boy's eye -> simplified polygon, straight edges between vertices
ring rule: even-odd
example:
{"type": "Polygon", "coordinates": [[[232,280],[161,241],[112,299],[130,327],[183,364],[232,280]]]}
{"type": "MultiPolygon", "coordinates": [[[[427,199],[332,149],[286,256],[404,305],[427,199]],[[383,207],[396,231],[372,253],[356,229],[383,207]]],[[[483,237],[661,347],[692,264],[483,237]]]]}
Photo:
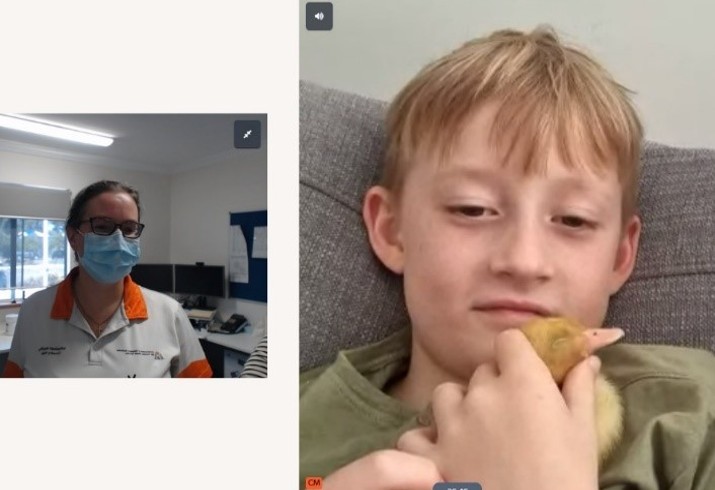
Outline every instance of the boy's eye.
{"type": "Polygon", "coordinates": [[[452,213],[468,217],[480,217],[488,215],[493,214],[493,211],[485,207],[481,206],[473,206],[454,206],[449,209],[452,213]]]}
{"type": "Polygon", "coordinates": [[[575,216],[563,216],[557,218],[557,221],[569,228],[583,228],[591,224],[586,220],[582,218],[575,216]]]}

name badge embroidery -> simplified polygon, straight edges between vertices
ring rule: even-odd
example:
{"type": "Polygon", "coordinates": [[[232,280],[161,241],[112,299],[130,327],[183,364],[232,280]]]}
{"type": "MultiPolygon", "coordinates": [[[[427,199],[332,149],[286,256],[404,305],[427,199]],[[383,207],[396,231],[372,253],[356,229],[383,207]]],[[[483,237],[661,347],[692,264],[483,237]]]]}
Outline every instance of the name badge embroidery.
{"type": "Polygon", "coordinates": [[[67,348],[64,346],[45,346],[38,348],[38,350],[39,354],[43,356],[52,355],[60,355],[67,348]]]}
{"type": "Polygon", "coordinates": [[[162,354],[158,351],[145,350],[129,349],[118,349],[117,351],[129,356],[152,356],[156,360],[163,360],[164,358],[162,354]]]}

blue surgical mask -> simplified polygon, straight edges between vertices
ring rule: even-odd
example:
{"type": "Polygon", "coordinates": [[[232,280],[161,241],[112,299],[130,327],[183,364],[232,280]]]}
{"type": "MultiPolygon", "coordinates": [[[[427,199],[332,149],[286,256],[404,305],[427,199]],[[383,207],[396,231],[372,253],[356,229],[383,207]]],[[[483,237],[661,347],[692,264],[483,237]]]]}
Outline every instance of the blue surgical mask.
{"type": "Polygon", "coordinates": [[[138,262],[140,255],[140,245],[139,238],[133,239],[128,239],[123,236],[120,230],[116,230],[112,235],[103,236],[92,233],[84,233],[84,255],[78,259],[80,263],[93,279],[99,282],[109,284],[118,282],[128,275],[134,265],[138,262]]]}

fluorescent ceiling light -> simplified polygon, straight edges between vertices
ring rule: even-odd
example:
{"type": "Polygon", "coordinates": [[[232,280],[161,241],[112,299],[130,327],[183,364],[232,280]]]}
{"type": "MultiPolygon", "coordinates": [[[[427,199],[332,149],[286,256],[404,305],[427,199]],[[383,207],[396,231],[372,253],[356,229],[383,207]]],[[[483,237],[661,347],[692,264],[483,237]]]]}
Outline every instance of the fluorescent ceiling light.
{"type": "Polygon", "coordinates": [[[76,142],[105,147],[110,146],[113,142],[112,136],[84,129],[77,128],[49,121],[44,121],[23,115],[11,114],[0,114],[0,127],[22,131],[76,142]]]}

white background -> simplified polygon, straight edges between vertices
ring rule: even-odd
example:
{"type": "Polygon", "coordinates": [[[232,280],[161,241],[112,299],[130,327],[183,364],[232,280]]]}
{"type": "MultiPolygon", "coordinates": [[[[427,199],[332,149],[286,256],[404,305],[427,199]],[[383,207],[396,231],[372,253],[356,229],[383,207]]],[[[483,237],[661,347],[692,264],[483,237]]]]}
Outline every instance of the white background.
{"type": "Polygon", "coordinates": [[[301,32],[301,77],[328,86],[383,99],[391,98],[421,67],[472,38],[485,35],[497,29],[512,28],[529,30],[542,22],[553,25],[564,39],[587,49],[609,69],[617,80],[636,92],[634,99],[644,122],[647,138],[676,146],[715,148],[715,30],[713,26],[715,3],[708,0],[460,0],[441,1],[425,0],[362,0],[334,2],[334,28],[329,34],[322,32],[301,32]]]}
{"type": "Polygon", "coordinates": [[[271,329],[269,379],[257,380],[0,380],[0,487],[11,489],[73,488],[77,489],[258,488],[296,488],[298,473],[298,25],[300,4],[293,1],[240,2],[236,0],[189,2],[151,1],[97,2],[96,1],[41,1],[3,2],[0,12],[0,44],[3,54],[0,82],[0,112],[43,113],[92,112],[268,113],[268,126],[269,292],[268,323],[271,329]]]}

